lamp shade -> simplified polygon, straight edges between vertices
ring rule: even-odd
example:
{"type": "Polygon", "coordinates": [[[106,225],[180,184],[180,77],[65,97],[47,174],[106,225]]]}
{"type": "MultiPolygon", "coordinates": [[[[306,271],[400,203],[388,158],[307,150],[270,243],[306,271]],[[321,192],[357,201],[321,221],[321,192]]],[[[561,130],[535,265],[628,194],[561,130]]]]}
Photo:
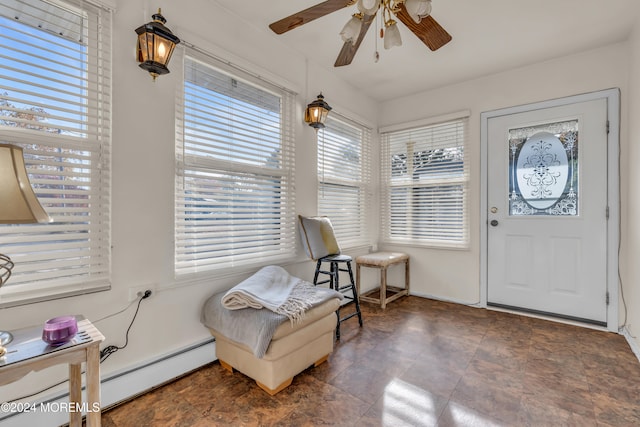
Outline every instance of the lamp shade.
{"type": "Polygon", "coordinates": [[[180,39],[176,36],[165,26],[166,20],[162,15],[160,8],[157,14],[152,15],[153,21],[141,26],[135,30],[138,35],[137,52],[139,66],[150,73],[154,80],[159,75],[166,74],[170,72],[167,66],[171,58],[173,52],[176,45],[180,43],[180,39]]]}
{"type": "MultiPolygon", "coordinates": [[[[31,186],[25,166],[22,148],[9,144],[0,144],[0,224],[15,224],[45,222],[50,222],[49,217],[40,204],[31,186]]],[[[8,256],[0,254],[0,288],[9,279],[14,264],[8,256]]],[[[0,359],[8,352],[4,346],[14,340],[10,332],[0,331],[0,359]]]]}
{"type": "Polygon", "coordinates": [[[324,128],[324,122],[329,112],[332,108],[325,102],[322,93],[320,93],[315,100],[308,105],[305,111],[305,122],[315,129],[324,128]]]}
{"type": "Polygon", "coordinates": [[[357,0],[357,6],[358,10],[365,15],[371,15],[369,16],[375,15],[380,6],[381,0],[357,0]]]}
{"type": "Polygon", "coordinates": [[[362,14],[354,14],[344,27],[340,34],[344,42],[350,42],[354,45],[360,33],[362,25],[362,14]]]}
{"type": "Polygon", "coordinates": [[[416,23],[420,23],[422,19],[430,14],[432,9],[431,0],[406,0],[405,5],[407,12],[416,23]]]}
{"type": "Polygon", "coordinates": [[[396,22],[392,20],[388,25],[385,31],[384,35],[384,39],[383,41],[385,49],[389,49],[395,46],[400,46],[402,43],[400,33],[398,28],[396,22]]]}
{"type": "Polygon", "coordinates": [[[30,184],[25,165],[23,155],[23,149],[17,146],[8,144],[0,144],[0,224],[14,224],[44,222],[50,222],[49,217],[40,204],[30,184]]]}

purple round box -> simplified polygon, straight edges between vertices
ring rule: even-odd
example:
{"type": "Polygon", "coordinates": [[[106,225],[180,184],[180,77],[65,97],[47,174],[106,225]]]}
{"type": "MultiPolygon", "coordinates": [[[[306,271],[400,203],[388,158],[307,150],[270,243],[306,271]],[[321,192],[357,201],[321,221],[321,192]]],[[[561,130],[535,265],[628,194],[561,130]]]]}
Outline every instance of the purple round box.
{"type": "Polygon", "coordinates": [[[61,345],[71,340],[76,334],[78,330],[76,316],[59,316],[48,320],[45,322],[42,335],[42,339],[50,345],[61,345]]]}

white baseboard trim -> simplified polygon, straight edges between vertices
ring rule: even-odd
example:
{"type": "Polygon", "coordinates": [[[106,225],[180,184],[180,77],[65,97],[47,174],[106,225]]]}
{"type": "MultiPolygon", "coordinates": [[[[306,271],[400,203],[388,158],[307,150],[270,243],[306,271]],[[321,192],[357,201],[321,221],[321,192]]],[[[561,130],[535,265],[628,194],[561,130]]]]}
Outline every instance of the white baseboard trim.
{"type": "Polygon", "coordinates": [[[622,334],[625,338],[630,346],[631,349],[635,355],[638,359],[640,362],[640,347],[636,341],[632,336],[630,332],[626,326],[622,328],[622,334]]]}
{"type": "MultiPolygon", "coordinates": [[[[101,383],[101,398],[102,408],[107,408],[136,396],[165,383],[173,379],[216,360],[215,343],[212,338],[125,369],[102,378],[101,383]]],[[[53,408],[54,412],[37,410],[20,413],[4,414],[0,413],[0,427],[6,427],[41,426],[45,427],[69,424],[69,414],[65,411],[54,411],[68,402],[68,393],[59,393],[37,399],[28,404],[34,408],[53,408]]]]}
{"type": "Polygon", "coordinates": [[[478,308],[482,308],[477,301],[473,302],[464,301],[455,299],[445,298],[428,294],[416,292],[412,290],[409,295],[429,299],[439,301],[458,304],[478,308]]]}
{"type": "Polygon", "coordinates": [[[591,324],[586,322],[582,322],[574,320],[537,313],[524,310],[520,310],[513,308],[508,308],[496,306],[487,306],[487,310],[513,314],[515,315],[533,318],[542,320],[585,328],[600,331],[609,331],[609,329],[605,326],[591,324]]]}

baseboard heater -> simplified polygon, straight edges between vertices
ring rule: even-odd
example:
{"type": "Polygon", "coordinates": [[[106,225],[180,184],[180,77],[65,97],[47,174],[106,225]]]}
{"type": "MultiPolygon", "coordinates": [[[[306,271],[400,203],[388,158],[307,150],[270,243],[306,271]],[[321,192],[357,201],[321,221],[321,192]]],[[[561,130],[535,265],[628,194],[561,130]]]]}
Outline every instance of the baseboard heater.
{"type": "MultiPolygon", "coordinates": [[[[106,376],[101,379],[101,407],[104,411],[123,403],[170,382],[216,360],[215,339],[209,338],[204,341],[191,345],[124,370],[106,376]]],[[[0,426],[5,427],[22,427],[26,425],[69,425],[69,414],[65,412],[55,413],[29,412],[27,413],[12,413],[5,416],[0,416],[0,426]]],[[[64,403],[68,402],[69,392],[60,392],[42,399],[32,399],[39,404],[64,403]]],[[[86,390],[83,385],[83,395],[86,390]]]]}

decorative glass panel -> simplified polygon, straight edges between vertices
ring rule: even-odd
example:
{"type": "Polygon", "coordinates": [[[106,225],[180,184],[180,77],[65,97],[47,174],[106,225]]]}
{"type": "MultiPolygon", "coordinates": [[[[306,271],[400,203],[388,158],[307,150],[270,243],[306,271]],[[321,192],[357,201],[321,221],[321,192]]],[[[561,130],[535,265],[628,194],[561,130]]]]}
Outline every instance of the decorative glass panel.
{"type": "Polygon", "coordinates": [[[566,121],[509,130],[509,214],[513,216],[530,215],[578,216],[578,120],[566,121]]]}

